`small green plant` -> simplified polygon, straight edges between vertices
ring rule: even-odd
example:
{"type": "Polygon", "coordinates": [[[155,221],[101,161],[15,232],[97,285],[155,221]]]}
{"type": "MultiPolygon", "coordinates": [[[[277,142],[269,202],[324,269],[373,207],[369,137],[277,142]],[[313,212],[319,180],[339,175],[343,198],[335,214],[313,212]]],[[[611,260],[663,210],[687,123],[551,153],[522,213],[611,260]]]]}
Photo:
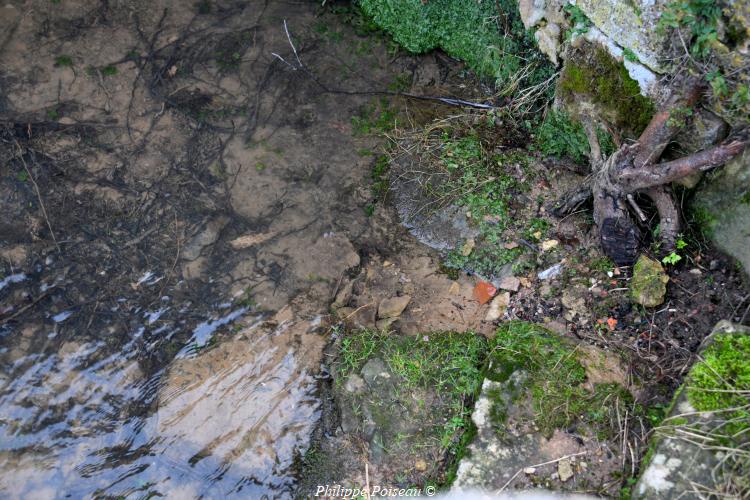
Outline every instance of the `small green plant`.
{"type": "Polygon", "coordinates": [[[572,28],[566,35],[566,38],[570,38],[574,35],[580,35],[588,32],[593,24],[591,21],[581,9],[575,5],[569,3],[564,6],[564,11],[569,17],[572,28]]]}
{"type": "Polygon", "coordinates": [[[713,0],[679,0],[669,3],[660,17],[657,29],[663,33],[668,29],[678,29],[682,27],[689,28],[691,38],[688,45],[692,54],[697,57],[707,57],[710,53],[713,44],[717,39],[718,34],[717,30],[719,21],[721,17],[721,6],[713,0]]]}
{"type": "Polygon", "coordinates": [[[666,264],[667,265],[673,265],[682,260],[682,258],[680,255],[673,251],[662,259],[662,263],[666,264]]]}
{"type": "Polygon", "coordinates": [[[56,108],[52,108],[52,109],[47,110],[46,114],[48,119],[56,121],[60,118],[60,114],[58,110],[56,108]]]}
{"type": "MultiPolygon", "coordinates": [[[[544,154],[553,156],[558,158],[567,157],[578,163],[582,164],[586,162],[590,151],[589,143],[582,124],[571,119],[569,115],[561,111],[551,110],[547,115],[535,134],[535,147],[544,154]]],[[[597,128],[597,134],[603,154],[610,155],[615,149],[611,136],[600,128],[597,128]]]]}
{"type": "Polygon", "coordinates": [[[382,134],[398,127],[401,122],[399,117],[398,110],[392,108],[390,102],[387,98],[384,97],[378,100],[374,100],[360,110],[358,114],[352,117],[351,122],[355,135],[361,136],[375,134],[382,134]]]}
{"type": "Polygon", "coordinates": [[[57,67],[72,67],[73,65],[73,60],[71,56],[67,55],[61,55],[56,57],[54,65],[57,67]]]}
{"type": "Polygon", "coordinates": [[[105,76],[115,76],[118,72],[118,70],[116,66],[110,64],[110,65],[105,66],[100,70],[102,75],[105,76]]]}
{"type": "Polygon", "coordinates": [[[384,155],[377,156],[377,158],[372,168],[371,174],[372,184],[372,192],[375,197],[382,200],[386,195],[389,187],[389,182],[388,173],[390,169],[390,162],[388,156],[384,155]]]}
{"type": "Polygon", "coordinates": [[[16,179],[20,182],[26,182],[29,178],[28,174],[26,170],[21,170],[23,171],[19,171],[16,175],[16,179]]]}
{"type": "MultiPolygon", "coordinates": [[[[682,256],[675,251],[673,251],[662,259],[662,263],[669,265],[674,265],[678,262],[682,260],[682,256]]],[[[681,236],[675,243],[676,250],[681,250],[685,249],[688,245],[681,236]]]]}

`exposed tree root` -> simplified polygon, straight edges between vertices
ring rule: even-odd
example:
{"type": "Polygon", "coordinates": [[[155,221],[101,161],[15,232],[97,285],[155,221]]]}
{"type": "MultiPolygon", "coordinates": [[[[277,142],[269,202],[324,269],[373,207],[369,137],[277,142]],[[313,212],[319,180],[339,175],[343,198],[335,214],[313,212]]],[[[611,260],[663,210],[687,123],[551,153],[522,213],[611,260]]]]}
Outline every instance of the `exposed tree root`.
{"type": "Polygon", "coordinates": [[[590,146],[590,159],[592,174],[586,185],[565,194],[552,209],[553,214],[560,216],[573,211],[593,195],[593,218],[600,232],[601,244],[606,254],[619,265],[631,265],[637,257],[641,243],[641,232],[631,215],[631,209],[642,219],[642,214],[633,200],[635,194],[647,195],[655,204],[660,221],[661,249],[667,252],[673,251],[680,229],[679,211],[673,199],[669,183],[695,173],[709,170],[719,166],[743,151],[750,141],[744,130],[721,144],[675,160],[659,163],[662,153],[685,122],[676,118],[685,107],[692,108],[698,100],[699,87],[692,85],[687,97],[672,99],[661,112],[657,112],[636,143],[623,145],[608,158],[603,159],[592,119],[583,119],[590,146]]]}

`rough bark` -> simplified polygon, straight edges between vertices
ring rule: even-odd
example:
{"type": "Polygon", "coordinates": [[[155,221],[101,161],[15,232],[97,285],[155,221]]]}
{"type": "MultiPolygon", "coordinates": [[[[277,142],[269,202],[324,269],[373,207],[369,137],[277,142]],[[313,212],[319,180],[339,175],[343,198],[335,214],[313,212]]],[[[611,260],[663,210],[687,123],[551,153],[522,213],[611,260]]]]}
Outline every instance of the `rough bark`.
{"type": "Polygon", "coordinates": [[[588,193],[593,194],[593,212],[594,220],[599,229],[602,248],[618,265],[631,265],[637,258],[641,244],[641,232],[629,211],[629,203],[634,204],[634,195],[643,194],[652,199],[656,207],[660,221],[661,250],[665,252],[673,251],[680,229],[680,214],[672,196],[670,183],[697,172],[704,171],[723,165],[728,160],[742,152],[749,142],[747,135],[738,134],[721,144],[676,160],[659,163],[662,153],[684,123],[674,118],[684,109],[694,107],[700,94],[698,87],[693,85],[685,97],[672,99],[663,110],[655,114],[650,123],[635,143],[623,145],[606,160],[602,159],[600,146],[592,122],[585,119],[584,124],[591,147],[590,161],[593,173],[589,185],[566,194],[552,209],[552,213],[559,216],[570,212],[586,201],[588,193]]]}

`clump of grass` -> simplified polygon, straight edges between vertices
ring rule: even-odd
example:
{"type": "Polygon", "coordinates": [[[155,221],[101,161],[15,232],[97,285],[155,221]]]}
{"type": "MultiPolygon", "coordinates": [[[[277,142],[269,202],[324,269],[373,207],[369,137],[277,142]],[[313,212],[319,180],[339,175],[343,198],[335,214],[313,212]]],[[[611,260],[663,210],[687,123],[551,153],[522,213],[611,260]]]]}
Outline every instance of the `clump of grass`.
{"type": "Polygon", "coordinates": [[[371,173],[371,177],[373,182],[371,190],[374,196],[379,199],[384,199],[387,193],[389,184],[388,174],[390,167],[389,158],[385,155],[379,155],[375,161],[371,173]]]}
{"type": "Polygon", "coordinates": [[[387,445],[401,453],[423,456],[425,448],[440,456],[445,455],[448,466],[444,476],[431,478],[448,485],[454,476],[458,461],[476,432],[471,419],[471,404],[478,395],[483,381],[482,369],[488,343],[482,336],[469,332],[432,333],[427,336],[408,337],[396,336],[368,329],[348,333],[341,341],[338,360],[334,366],[334,372],[338,383],[342,383],[350,374],[359,372],[368,360],[377,357],[384,361],[394,378],[392,390],[386,393],[372,391],[365,400],[353,403],[367,405],[384,437],[389,431],[390,412],[384,413],[382,409],[393,404],[393,399],[403,399],[405,407],[411,405],[414,398],[419,398],[423,406],[408,418],[420,418],[419,432],[408,435],[395,434],[386,438],[387,445]],[[423,398],[426,394],[432,394],[429,405],[423,398]]]}
{"type": "Polygon", "coordinates": [[[439,47],[454,57],[467,61],[468,66],[481,75],[494,78],[500,87],[505,87],[521,75],[521,86],[525,87],[539,83],[550,77],[554,72],[552,65],[537,48],[533,36],[525,30],[521,21],[517,3],[511,0],[498,0],[494,2],[469,2],[457,0],[439,0],[426,2],[395,0],[359,0],[358,4],[366,16],[393,36],[394,40],[409,52],[422,53],[439,47]]]}
{"type": "Polygon", "coordinates": [[[103,76],[115,76],[118,72],[118,70],[116,66],[112,65],[108,65],[103,67],[100,71],[103,76]]]}
{"type": "Polygon", "coordinates": [[[531,175],[529,168],[529,158],[523,150],[498,154],[489,154],[484,148],[478,135],[470,131],[467,135],[450,136],[447,132],[443,136],[438,168],[445,174],[436,182],[428,182],[424,186],[427,195],[438,202],[436,206],[458,205],[471,215],[471,222],[479,228],[478,246],[467,256],[459,246],[446,256],[445,266],[452,268],[468,270],[487,277],[497,274],[503,266],[517,259],[524,250],[520,248],[504,249],[503,234],[520,222],[512,220],[510,204],[514,196],[529,189],[528,180],[522,182],[511,173],[517,167],[531,175]]]}
{"type": "Polygon", "coordinates": [[[731,435],[750,430],[750,401],[748,397],[750,390],[750,335],[719,335],[703,354],[703,360],[691,369],[687,383],[687,398],[698,411],[724,411],[728,409],[737,408],[729,415],[725,415],[728,421],[724,429],[727,434],[731,435]]]}
{"type": "Polygon", "coordinates": [[[486,340],[481,336],[471,332],[463,333],[452,332],[431,334],[426,341],[419,337],[407,337],[395,336],[369,329],[361,329],[346,336],[341,340],[340,352],[339,374],[344,377],[361,369],[367,360],[375,356],[380,357],[400,380],[405,388],[424,387],[435,387],[449,395],[464,397],[477,394],[482,382],[481,368],[486,348],[486,340]]]}

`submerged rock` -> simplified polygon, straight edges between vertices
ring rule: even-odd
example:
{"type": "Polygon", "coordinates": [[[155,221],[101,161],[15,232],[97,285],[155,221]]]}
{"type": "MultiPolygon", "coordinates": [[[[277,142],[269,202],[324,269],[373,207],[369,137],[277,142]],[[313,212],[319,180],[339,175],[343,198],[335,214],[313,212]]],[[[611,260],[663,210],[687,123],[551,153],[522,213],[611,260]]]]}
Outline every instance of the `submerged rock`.
{"type": "Polygon", "coordinates": [[[646,307],[655,307],[663,303],[666,293],[666,284],[669,280],[662,266],[659,262],[641,254],[634,267],[632,279],[630,283],[630,293],[633,301],[646,307]]]}

